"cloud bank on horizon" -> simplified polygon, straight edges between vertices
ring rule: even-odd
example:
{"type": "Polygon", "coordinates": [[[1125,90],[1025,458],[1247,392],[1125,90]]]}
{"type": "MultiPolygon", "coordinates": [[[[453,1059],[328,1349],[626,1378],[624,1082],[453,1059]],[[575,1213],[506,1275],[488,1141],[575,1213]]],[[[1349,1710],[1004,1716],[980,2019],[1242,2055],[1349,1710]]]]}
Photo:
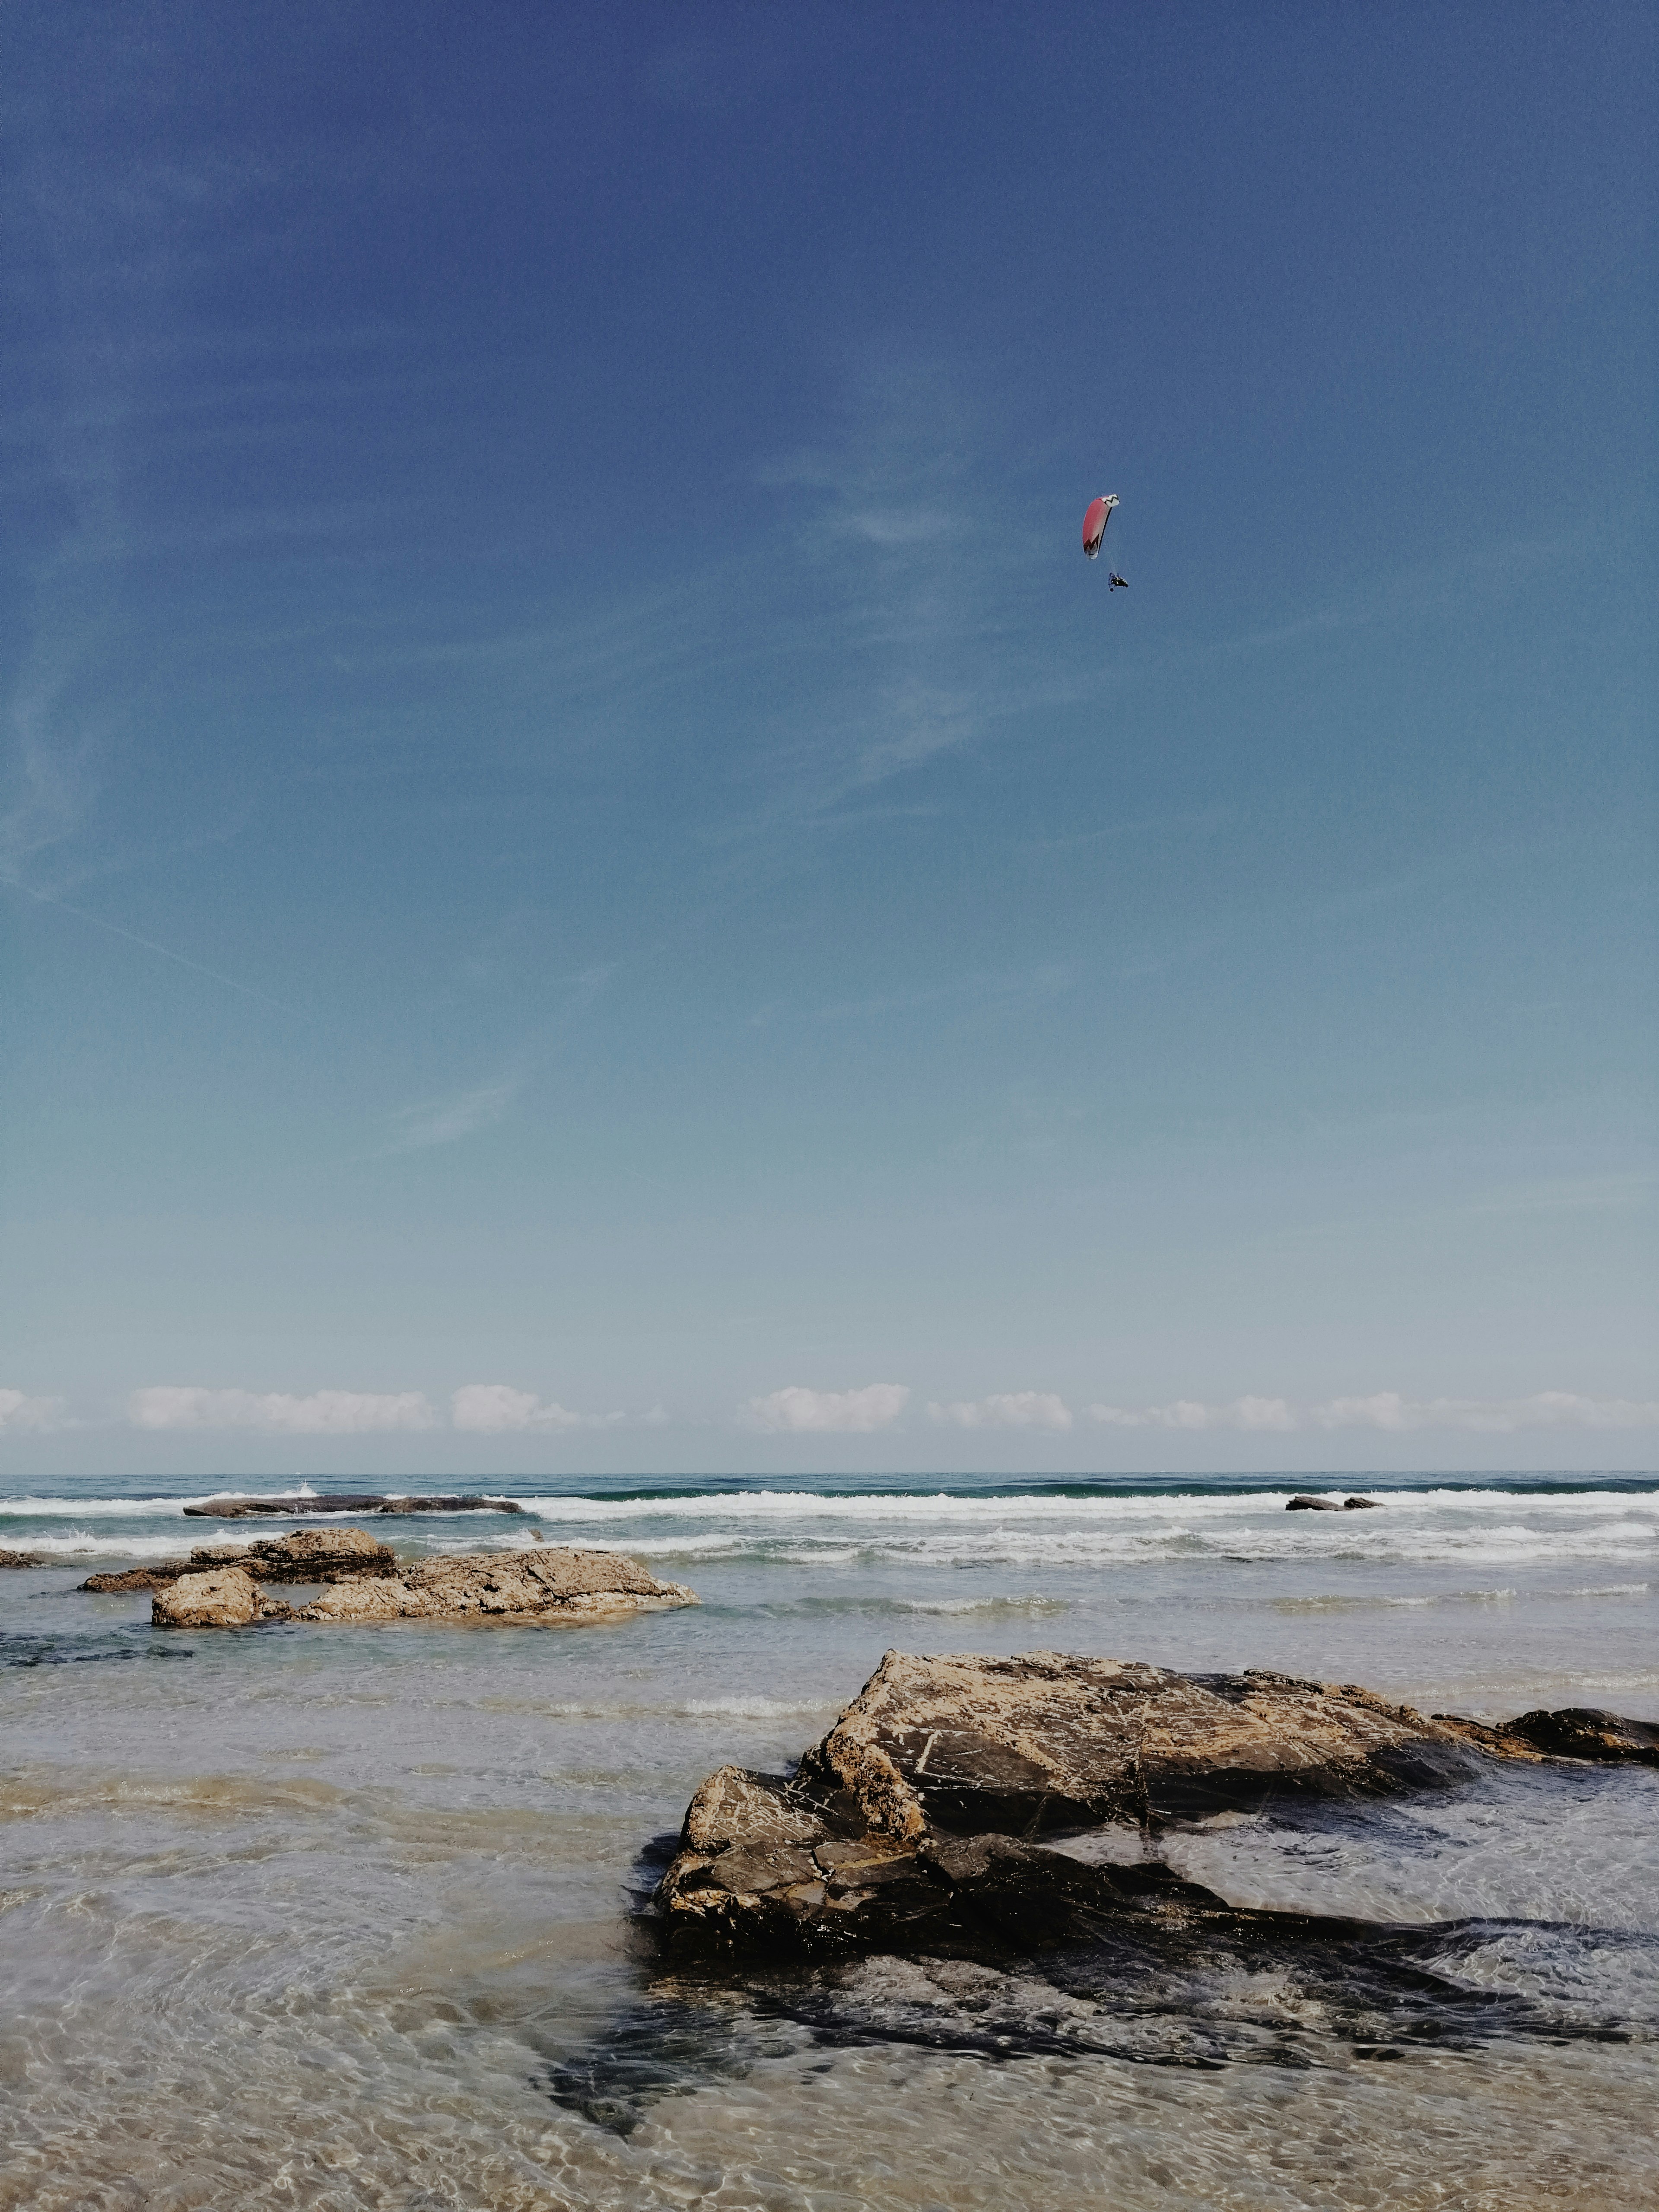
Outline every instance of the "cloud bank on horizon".
{"type": "MultiPolygon", "coordinates": [[[[304,1394],[172,1385],[143,1387],[130,1394],[121,1419],[134,1430],[156,1433],[248,1431],[271,1436],[346,1437],[447,1430],[475,1436],[561,1435],[635,1425],[661,1427],[672,1418],[659,1406],[642,1414],[578,1412],[505,1383],[472,1383],[452,1392],[447,1424],[424,1393],[323,1389],[304,1394]]],[[[1541,1431],[1659,1431],[1659,1401],[1643,1401],[1545,1390],[1504,1401],[1444,1397],[1416,1401],[1392,1390],[1298,1405],[1281,1397],[1243,1395],[1224,1403],[1182,1399],[1133,1409],[1097,1401],[1086,1406],[1083,1418],[1102,1430],[1281,1435],[1350,1430],[1392,1434],[1439,1431],[1499,1435],[1541,1431]]],[[[914,1394],[907,1385],[878,1382],[839,1391],[793,1384],[747,1401],[732,1417],[732,1425],[773,1437],[856,1436],[893,1431],[903,1419],[914,1394]]],[[[926,1404],[929,1425],[963,1431],[1012,1430],[1070,1436],[1079,1418],[1057,1393],[1029,1390],[926,1404]]],[[[64,1400],[0,1389],[0,1431],[40,1433],[97,1424],[71,1414],[64,1400]]]]}

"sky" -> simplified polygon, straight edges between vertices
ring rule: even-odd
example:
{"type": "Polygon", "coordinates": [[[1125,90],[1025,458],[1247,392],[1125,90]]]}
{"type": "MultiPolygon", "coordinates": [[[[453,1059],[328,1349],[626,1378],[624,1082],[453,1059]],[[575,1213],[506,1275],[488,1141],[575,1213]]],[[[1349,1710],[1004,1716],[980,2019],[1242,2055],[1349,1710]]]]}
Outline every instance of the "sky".
{"type": "Polygon", "coordinates": [[[197,1474],[1651,1468],[1659,1464],[1655,1316],[1654,108],[1659,27],[1645,5],[771,6],[13,2],[0,19],[5,266],[0,357],[1,1474],[197,1474]],[[1111,491],[1106,562],[1081,556],[1083,507],[1111,491]]]}

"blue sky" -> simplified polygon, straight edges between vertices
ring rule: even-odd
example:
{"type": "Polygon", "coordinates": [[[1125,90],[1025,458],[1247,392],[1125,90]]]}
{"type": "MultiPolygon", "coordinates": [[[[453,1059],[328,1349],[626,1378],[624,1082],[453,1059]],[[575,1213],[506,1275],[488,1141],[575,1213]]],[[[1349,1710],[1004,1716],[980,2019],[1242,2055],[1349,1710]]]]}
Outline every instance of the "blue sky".
{"type": "Polygon", "coordinates": [[[453,8],[15,5],[0,29],[6,126],[3,556],[5,1071],[0,1468],[167,1472],[1654,1465],[1652,403],[1655,20],[1646,8],[453,8]],[[1079,551],[1083,507],[1109,489],[1121,593],[1079,551]]]}

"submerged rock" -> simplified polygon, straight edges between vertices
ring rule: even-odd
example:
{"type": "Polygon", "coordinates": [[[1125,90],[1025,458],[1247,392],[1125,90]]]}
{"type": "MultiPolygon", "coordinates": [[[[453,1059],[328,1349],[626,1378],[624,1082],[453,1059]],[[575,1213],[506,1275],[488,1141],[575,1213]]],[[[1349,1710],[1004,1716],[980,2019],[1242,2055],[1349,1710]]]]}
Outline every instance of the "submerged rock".
{"type": "Polygon", "coordinates": [[[241,1567],[226,1567],[183,1575],[152,1598],[152,1623],[155,1626],[195,1628],[246,1626],[259,1617],[261,1594],[250,1575],[241,1567]]]}
{"type": "Polygon", "coordinates": [[[82,1590],[103,1594],[167,1588],[182,1577],[220,1566],[241,1565],[263,1583],[334,1583],[354,1577],[392,1576],[398,1570],[397,1559],[391,1548],[358,1528],[324,1531],[307,1530],[244,1544],[196,1547],[186,1559],[165,1559],[120,1572],[92,1575],[79,1587],[82,1590]]]}
{"type": "Polygon", "coordinates": [[[722,1767],[696,1792],[653,1904],[670,1947],[808,1951],[878,1942],[896,1949],[1082,1939],[1124,1911],[1184,1916],[1225,1911],[1222,1900],[1142,1856],[1144,1839],[1170,1824],[1291,1794],[1349,1797],[1451,1781],[1473,1772],[1478,1753],[1535,1759],[1568,1736],[1603,1746],[1587,1756],[1648,1758],[1659,1732],[1608,1716],[1529,1715],[1509,1734],[1390,1704],[1359,1686],[1328,1685],[1261,1670],[1201,1677],[1139,1663],[1033,1652],[1017,1658],[917,1657],[892,1651],[791,1779],[722,1767]]]}
{"type": "Polygon", "coordinates": [[[392,1577],[343,1583],[292,1616],[307,1621],[356,1622],[410,1619],[497,1621],[590,1620],[641,1610],[696,1604],[696,1594],[685,1586],[661,1581],[623,1555],[608,1552],[549,1547],[519,1553],[440,1557],[402,1568],[392,1577]]]}

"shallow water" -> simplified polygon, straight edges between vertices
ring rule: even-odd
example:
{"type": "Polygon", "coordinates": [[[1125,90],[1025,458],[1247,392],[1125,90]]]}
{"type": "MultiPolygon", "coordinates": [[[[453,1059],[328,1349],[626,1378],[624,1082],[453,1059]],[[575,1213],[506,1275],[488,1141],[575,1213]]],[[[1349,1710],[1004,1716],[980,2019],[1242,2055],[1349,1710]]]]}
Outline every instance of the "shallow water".
{"type": "Polygon", "coordinates": [[[659,1486],[678,1494],[536,1496],[526,1520],[389,1521],[375,1529],[411,1553],[564,1539],[619,1545],[702,1592],[702,1607],[577,1631],[273,1627],[238,1635],[152,1632],[147,1598],[76,1595],[90,1569],[295,1526],[184,1521],[179,1496],[124,1498],[106,1482],[0,1508],[0,1542],[63,1562],[0,1577],[0,1931],[10,2002],[0,2030],[0,2207],[477,2206],[1033,2207],[1124,2201],[1163,2207],[1659,2204],[1659,2160],[1647,2122],[1659,2025],[1659,1778],[1652,1771],[1506,1770],[1469,1789],[1367,1809],[1206,1822],[1166,1840],[1164,1856],[1240,1906],[1304,1905],[1366,1924],[1340,1944],[966,1966],[873,1960],[830,1974],[720,1988],[663,1977],[628,1911],[696,1782],[720,1762],[782,1766],[817,1735],[887,1649],[1091,1651],[1200,1669],[1263,1664],[1492,1718],[1540,1704],[1591,1703],[1659,1718],[1659,1481],[1545,1485],[1376,1490],[1377,1512],[1286,1516],[1287,1485],[1036,1485],[659,1486]]]}

